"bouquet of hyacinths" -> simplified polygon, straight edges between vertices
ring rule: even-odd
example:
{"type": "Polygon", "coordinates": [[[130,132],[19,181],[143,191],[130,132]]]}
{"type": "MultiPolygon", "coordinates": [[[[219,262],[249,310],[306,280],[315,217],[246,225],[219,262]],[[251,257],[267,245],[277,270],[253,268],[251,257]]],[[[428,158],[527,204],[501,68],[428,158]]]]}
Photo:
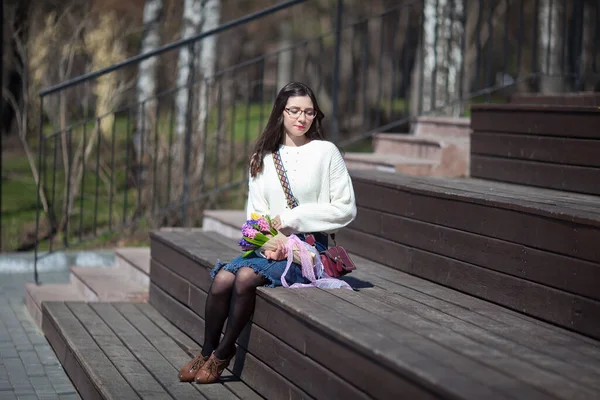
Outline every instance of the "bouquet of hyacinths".
{"type": "MultiPolygon", "coordinates": [[[[241,228],[242,234],[242,238],[238,243],[244,252],[242,257],[247,257],[257,250],[277,250],[277,241],[281,241],[283,245],[287,248],[289,238],[282,233],[276,230],[272,225],[269,215],[261,216],[252,212],[250,219],[241,228]]],[[[293,249],[293,260],[297,263],[301,263],[300,249],[296,243],[293,249]]],[[[314,258],[314,253],[312,257],[314,258]]]]}

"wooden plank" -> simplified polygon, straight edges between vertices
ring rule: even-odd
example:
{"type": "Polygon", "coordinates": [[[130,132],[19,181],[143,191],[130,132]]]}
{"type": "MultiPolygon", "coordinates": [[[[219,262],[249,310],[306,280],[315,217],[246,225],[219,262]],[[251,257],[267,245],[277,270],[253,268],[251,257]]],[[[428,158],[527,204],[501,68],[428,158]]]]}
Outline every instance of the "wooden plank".
{"type": "Polygon", "coordinates": [[[42,330],[46,338],[50,344],[63,368],[80,395],[85,399],[102,399],[102,396],[90,378],[85,372],[84,367],[79,363],[74,354],[68,347],[66,341],[61,335],[61,328],[56,325],[57,321],[44,310],[42,318],[42,330]]]}
{"type": "MultiPolygon", "coordinates": [[[[229,367],[237,375],[250,387],[266,398],[271,399],[305,399],[310,397],[304,392],[291,382],[280,375],[244,349],[240,347],[233,366],[229,367]]],[[[204,320],[183,305],[177,302],[155,285],[151,284],[150,289],[150,300],[155,309],[174,325],[181,330],[185,332],[197,343],[203,343],[204,327],[204,320]]]]}
{"type": "MultiPolygon", "coordinates": [[[[378,362],[398,373],[428,388],[444,398],[449,397],[470,399],[481,398],[491,399],[498,398],[508,398],[512,396],[495,389],[506,382],[505,377],[427,339],[395,326],[384,320],[349,304],[325,304],[312,300],[318,289],[308,289],[294,291],[273,289],[277,291],[276,300],[288,311],[300,316],[330,335],[368,356],[377,355],[378,362]],[[298,301],[298,295],[303,296],[303,301],[298,301]]],[[[260,295],[271,292],[261,291],[260,295]]]]}
{"type": "MultiPolygon", "coordinates": [[[[189,281],[195,285],[201,287],[206,290],[210,287],[206,285],[210,282],[210,275],[208,270],[178,251],[173,251],[172,247],[169,246],[153,237],[151,240],[152,260],[160,262],[161,265],[170,270],[170,271],[182,276],[186,276],[189,281]]],[[[151,280],[152,278],[152,269],[151,271],[151,280]]]]}
{"type": "Polygon", "coordinates": [[[560,375],[569,380],[568,385],[574,382],[595,390],[600,390],[600,375],[595,369],[600,368],[600,363],[594,361],[590,368],[586,363],[587,359],[581,362],[582,356],[574,352],[570,352],[566,358],[555,353],[552,346],[538,341],[534,343],[521,340],[522,332],[518,332],[519,327],[497,323],[476,313],[470,309],[445,301],[383,278],[355,270],[356,275],[369,280],[376,286],[359,291],[362,295],[374,298],[428,320],[434,321],[442,326],[469,337],[491,348],[497,349],[525,362],[530,363],[532,367],[546,370],[560,375]]]}
{"type": "Polygon", "coordinates": [[[592,92],[582,92],[580,93],[563,93],[553,94],[531,93],[516,93],[510,97],[510,102],[518,104],[553,105],[582,106],[600,106],[600,94],[592,92]]]}
{"type": "MultiPolygon", "coordinates": [[[[182,303],[186,305],[193,311],[200,316],[204,316],[204,312],[207,298],[207,293],[181,276],[169,270],[158,261],[153,259],[152,262],[152,268],[151,281],[167,293],[182,303]]],[[[206,281],[202,286],[207,286],[206,281]]],[[[211,278],[206,277],[207,281],[211,278]]]]}
{"type": "Polygon", "coordinates": [[[190,299],[190,282],[187,280],[182,278],[178,275],[168,269],[155,259],[151,259],[151,267],[150,280],[164,290],[169,293],[178,300],[184,304],[188,304],[190,299]]]}
{"type": "MultiPolygon", "coordinates": [[[[140,399],[140,397],[90,335],[78,319],[64,303],[43,303],[42,308],[45,317],[54,321],[57,330],[69,349],[73,354],[72,359],[78,363],[85,371],[100,398],[107,399],[140,399]]],[[[82,393],[93,393],[90,398],[94,398],[94,389],[82,385],[82,393]]],[[[77,379],[74,384],[82,383],[83,379],[77,379]]],[[[77,365],[68,366],[72,371],[77,365]]]]}
{"type": "Polygon", "coordinates": [[[481,204],[458,198],[443,198],[435,192],[424,194],[394,189],[361,181],[354,181],[357,206],[412,218],[431,223],[491,237],[561,254],[575,258],[600,263],[600,254],[597,250],[598,227],[563,220],[519,210],[499,208],[495,203],[481,204]]]}
{"type": "Polygon", "coordinates": [[[474,105],[471,109],[471,128],[476,131],[524,133],[539,135],[579,138],[600,138],[600,132],[597,128],[600,124],[600,109],[596,107],[576,107],[572,106],[516,105],[507,104],[499,105],[474,105]]]}
{"type": "MultiPolygon", "coordinates": [[[[164,357],[169,357],[177,368],[179,368],[200,352],[201,349],[198,344],[178,328],[162,316],[155,308],[148,304],[140,303],[134,304],[137,310],[142,313],[144,317],[151,321],[162,332],[168,336],[168,338],[162,337],[175,345],[175,351],[167,351],[168,347],[160,347],[167,353],[164,357]],[[182,352],[180,356],[178,351],[182,352]]],[[[223,372],[221,383],[241,399],[257,400],[263,398],[243,382],[231,372],[231,366],[223,372]]],[[[132,303],[124,305],[127,306],[132,303]]]]}
{"type": "Polygon", "coordinates": [[[352,383],[375,399],[394,399],[399,398],[422,399],[432,399],[440,397],[426,388],[407,378],[400,376],[370,357],[356,351],[353,347],[339,341],[306,323],[303,319],[292,315],[266,299],[262,296],[258,296],[253,321],[257,325],[276,336],[289,345],[334,372],[342,378],[352,383]],[[361,373],[356,373],[358,366],[361,373]]]}
{"type": "MultiPolygon", "coordinates": [[[[425,318],[419,313],[409,312],[402,307],[404,300],[390,295],[385,296],[389,301],[385,301],[353,292],[340,290],[329,290],[319,294],[323,300],[335,302],[339,299],[346,301],[397,325],[404,327],[418,334],[431,339],[448,348],[455,349],[460,353],[473,359],[519,381],[516,387],[509,389],[524,395],[529,389],[547,396],[554,395],[565,400],[584,399],[593,398],[594,389],[584,387],[565,378],[558,373],[548,371],[523,360],[513,354],[498,348],[495,343],[481,343],[481,337],[471,334],[472,328],[461,323],[458,330],[449,329],[445,324],[441,324],[440,318],[425,318]],[[390,301],[395,299],[399,301],[390,301]]],[[[417,309],[427,308],[421,305],[417,309]]]]}
{"type": "Polygon", "coordinates": [[[482,132],[476,131],[471,134],[471,154],[483,155],[499,157],[573,165],[595,167],[600,167],[600,140],[580,139],[553,137],[536,136],[524,134],[509,134],[494,132],[482,132]]]}
{"type": "Polygon", "coordinates": [[[264,362],[278,373],[297,385],[311,397],[324,400],[335,398],[367,399],[372,398],[352,385],[352,381],[347,382],[339,377],[335,371],[331,371],[297,351],[258,325],[253,324],[250,330],[247,348],[250,353],[264,362]]]}
{"type": "Polygon", "coordinates": [[[598,205],[599,200],[597,196],[561,191],[553,189],[542,188],[485,180],[474,178],[471,178],[461,181],[452,182],[452,186],[474,196],[481,196],[483,192],[488,196],[493,195],[495,201],[502,202],[514,203],[516,199],[522,200],[519,205],[524,206],[523,202],[529,203],[529,207],[553,207],[562,211],[555,210],[554,215],[565,216],[574,216],[574,219],[565,219],[571,222],[577,222],[586,223],[590,218],[595,225],[594,219],[600,216],[598,205]],[[585,218],[579,218],[579,215],[573,215],[574,213],[581,214],[585,218]]]}
{"type": "Polygon", "coordinates": [[[239,250],[235,252],[223,245],[210,239],[210,235],[207,235],[203,232],[192,231],[190,232],[181,231],[169,232],[161,232],[151,232],[151,238],[158,240],[167,245],[177,249],[180,252],[197,263],[208,268],[213,268],[215,260],[224,259],[232,259],[241,254],[239,250]],[[197,257],[197,254],[202,254],[210,257],[214,262],[207,264],[206,260],[197,257]],[[208,240],[196,241],[198,235],[202,235],[208,240]]]}
{"type": "Polygon", "coordinates": [[[470,172],[473,177],[514,183],[594,195],[600,195],[600,168],[585,167],[520,160],[504,158],[500,158],[478,155],[471,155],[470,172]]]}
{"type": "Polygon", "coordinates": [[[424,193],[434,192],[444,198],[456,198],[480,204],[486,204],[493,203],[497,207],[522,211],[543,215],[571,222],[588,223],[597,226],[600,219],[600,212],[598,208],[598,196],[562,191],[546,188],[540,188],[509,183],[491,181],[471,177],[467,178],[447,180],[438,179],[420,182],[410,188],[413,192],[424,193]]]}
{"type": "Polygon", "coordinates": [[[208,291],[211,282],[210,277],[210,269],[213,268],[218,260],[231,260],[240,254],[239,250],[235,251],[228,247],[210,240],[210,235],[200,232],[195,232],[188,235],[179,234],[178,232],[159,232],[151,235],[152,258],[161,263],[164,267],[168,268],[173,272],[188,279],[192,283],[202,289],[208,291]],[[195,254],[202,254],[206,258],[199,259],[195,254]]]}
{"type": "Polygon", "coordinates": [[[356,260],[364,271],[374,278],[378,277],[386,281],[392,282],[405,288],[415,295],[421,294],[421,302],[440,309],[446,313],[448,305],[455,306],[468,311],[464,320],[478,325],[482,320],[490,324],[480,326],[509,334],[513,338],[528,346],[533,347],[541,351],[545,350],[558,357],[568,360],[580,360],[582,368],[590,368],[600,373],[600,347],[598,341],[570,331],[562,329],[539,320],[497,305],[440,285],[424,279],[387,267],[359,256],[355,255],[356,260]]]}
{"type": "Polygon", "coordinates": [[[147,369],[155,378],[175,399],[186,398],[198,398],[198,396],[209,399],[225,399],[236,398],[231,392],[221,385],[207,385],[200,388],[195,385],[180,383],[178,377],[178,371],[179,369],[170,364],[164,356],[131,324],[117,311],[113,305],[104,303],[94,303],[89,305],[105,322],[115,333],[124,344],[147,369]]]}
{"type": "Polygon", "coordinates": [[[458,230],[425,222],[359,207],[357,217],[351,228],[376,236],[380,236],[401,244],[435,253],[523,279],[600,301],[600,265],[510,242],[458,230]]]}
{"type": "MultiPolygon", "coordinates": [[[[80,322],[100,348],[129,384],[134,391],[143,399],[168,399],[172,398],[150,372],[146,368],[144,364],[138,360],[115,334],[111,329],[94,311],[88,303],[66,303],[66,305],[80,322]]],[[[96,365],[92,365],[91,370],[87,373],[93,373],[98,371],[96,365]]],[[[103,384],[108,385],[112,385],[111,380],[104,378],[103,384]]]]}
{"type": "Polygon", "coordinates": [[[356,253],[380,263],[452,288],[463,291],[472,295],[564,327],[600,339],[600,307],[598,303],[582,297],[571,295],[533,283],[433,253],[406,246],[372,235],[354,230],[346,229],[338,234],[338,242],[352,249],[356,253]]]}
{"type": "MultiPolygon", "coordinates": [[[[560,191],[552,189],[531,187],[507,183],[468,178],[458,178],[414,177],[397,174],[382,173],[375,171],[352,171],[353,182],[357,185],[363,184],[381,186],[399,191],[412,193],[479,204],[544,216],[550,218],[600,227],[600,209],[598,205],[599,200],[598,196],[560,191]],[[507,196],[508,193],[515,196],[507,196]]],[[[355,187],[355,192],[360,193],[355,187]]]]}
{"type": "MultiPolygon", "coordinates": [[[[183,365],[189,361],[190,355],[178,344],[182,341],[190,345],[190,349],[195,348],[198,350],[191,354],[196,355],[200,350],[193,341],[165,319],[148,304],[119,303],[114,305],[115,307],[143,336],[170,364],[176,371],[183,365]]],[[[232,375],[230,371],[226,370],[222,376],[223,380],[222,384],[240,399],[249,400],[257,400],[263,398],[232,375]]],[[[193,385],[201,392],[204,386],[193,385]]]]}

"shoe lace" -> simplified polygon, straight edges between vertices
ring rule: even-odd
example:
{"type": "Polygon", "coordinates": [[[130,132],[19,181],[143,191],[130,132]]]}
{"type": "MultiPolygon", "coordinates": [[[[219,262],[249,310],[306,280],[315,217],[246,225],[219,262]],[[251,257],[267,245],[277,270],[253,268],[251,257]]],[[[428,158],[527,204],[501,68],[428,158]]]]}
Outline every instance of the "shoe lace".
{"type": "Polygon", "coordinates": [[[197,355],[193,361],[193,362],[190,367],[190,371],[196,370],[199,369],[200,364],[204,359],[204,357],[200,354],[201,355],[197,355]]]}
{"type": "Polygon", "coordinates": [[[210,375],[216,376],[219,374],[219,370],[220,364],[214,357],[211,357],[204,366],[204,368],[208,371],[210,375]]]}

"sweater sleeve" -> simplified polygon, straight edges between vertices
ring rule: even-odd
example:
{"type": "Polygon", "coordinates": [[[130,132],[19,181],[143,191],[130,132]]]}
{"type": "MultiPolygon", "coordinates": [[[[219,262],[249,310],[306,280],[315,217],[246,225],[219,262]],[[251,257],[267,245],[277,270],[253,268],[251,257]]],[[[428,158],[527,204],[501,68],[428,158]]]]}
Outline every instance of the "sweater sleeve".
{"type": "Polygon", "coordinates": [[[263,193],[261,182],[261,178],[263,175],[262,173],[254,177],[249,176],[249,189],[247,207],[246,212],[247,220],[251,219],[251,213],[256,213],[260,215],[265,215],[269,214],[269,206],[267,201],[263,193]]]}
{"type": "Polygon", "coordinates": [[[329,203],[309,204],[301,204],[293,209],[289,209],[282,213],[281,218],[282,226],[300,232],[334,232],[344,227],[354,220],[357,212],[354,192],[351,179],[342,156],[337,148],[334,146],[329,163],[329,176],[324,176],[323,179],[329,179],[329,203]]]}

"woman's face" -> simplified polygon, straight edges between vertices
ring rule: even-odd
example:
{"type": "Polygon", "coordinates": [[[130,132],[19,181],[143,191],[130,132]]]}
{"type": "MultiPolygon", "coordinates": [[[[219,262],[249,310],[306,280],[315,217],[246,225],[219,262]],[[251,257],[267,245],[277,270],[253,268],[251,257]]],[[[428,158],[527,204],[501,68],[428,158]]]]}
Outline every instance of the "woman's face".
{"type": "Polygon", "coordinates": [[[283,112],[284,121],[284,128],[286,132],[293,137],[299,137],[304,135],[310,128],[313,122],[316,112],[313,107],[313,102],[309,96],[299,96],[295,97],[289,97],[285,108],[283,112]]]}

